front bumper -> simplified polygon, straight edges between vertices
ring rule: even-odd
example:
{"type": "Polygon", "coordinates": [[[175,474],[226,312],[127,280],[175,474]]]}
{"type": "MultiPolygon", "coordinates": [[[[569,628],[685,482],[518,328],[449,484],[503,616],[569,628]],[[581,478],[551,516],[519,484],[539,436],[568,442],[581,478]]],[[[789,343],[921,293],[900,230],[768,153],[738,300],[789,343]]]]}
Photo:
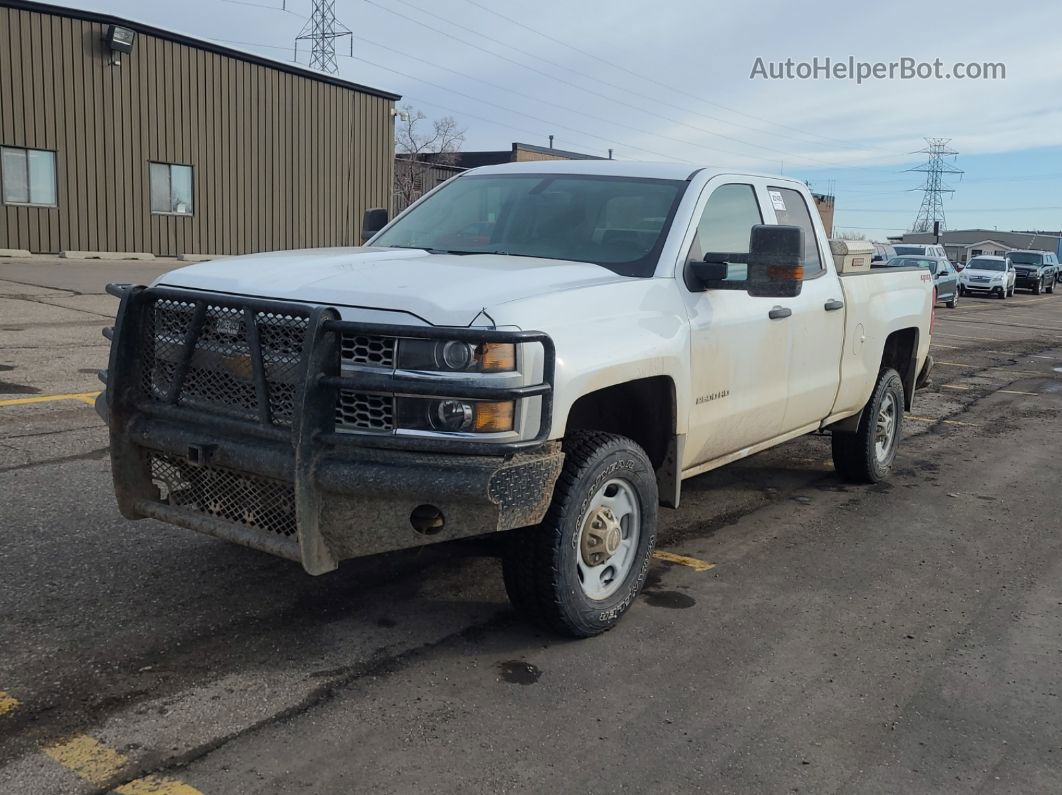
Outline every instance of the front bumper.
{"type": "Polygon", "coordinates": [[[965,292],[974,293],[982,292],[983,293],[992,293],[1003,292],[1004,288],[1003,285],[996,283],[962,283],[961,286],[965,292]]]}
{"type": "Polygon", "coordinates": [[[380,326],[339,321],[336,311],[168,288],[114,288],[122,300],[112,338],[105,404],[97,406],[109,420],[114,486],[120,512],[129,519],[154,518],[297,561],[312,575],[332,570],[344,559],[535,524],[545,515],[564,458],[558,442],[548,442],[554,360],[551,340],[543,333],[389,326],[387,334],[537,344],[543,348],[543,381],[539,384],[506,388],[434,383],[374,371],[341,376],[339,350],[342,333],[380,333],[380,326]],[[340,388],[381,395],[398,393],[495,400],[540,397],[541,418],[536,438],[510,444],[336,432],[336,406],[340,388]],[[226,352],[225,386],[231,391],[234,377],[243,378],[246,415],[207,410],[184,397],[185,386],[201,388],[213,371],[202,369],[207,353],[215,354],[221,336],[203,320],[222,310],[239,319],[240,356],[226,352]],[[276,333],[259,318],[296,318],[302,351],[289,344],[292,401],[280,401],[273,392],[278,366],[261,340],[276,333]],[[191,320],[179,336],[183,341],[173,363],[156,354],[155,301],[187,303],[191,320]],[[171,367],[161,389],[157,368],[171,367]]]}
{"type": "Polygon", "coordinates": [[[1019,274],[1015,280],[1015,287],[1023,289],[1033,289],[1042,281],[1049,283],[1053,281],[1053,276],[1048,278],[1033,274],[1026,276],[1019,274]]]}

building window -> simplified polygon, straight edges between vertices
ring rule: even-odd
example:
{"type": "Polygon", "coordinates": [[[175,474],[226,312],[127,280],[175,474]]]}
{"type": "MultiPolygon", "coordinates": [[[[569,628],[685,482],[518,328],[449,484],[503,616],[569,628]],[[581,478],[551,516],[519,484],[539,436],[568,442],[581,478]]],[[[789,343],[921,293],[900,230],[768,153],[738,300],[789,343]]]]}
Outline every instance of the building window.
{"type": "Polygon", "coordinates": [[[56,205],[57,195],[55,153],[47,150],[3,147],[0,150],[0,174],[2,174],[3,200],[5,204],[35,205],[52,207],[56,205]]]}
{"type": "Polygon", "coordinates": [[[973,249],[971,252],[971,256],[975,257],[983,254],[983,250],[979,249],[973,249]]]}
{"type": "Polygon", "coordinates": [[[193,215],[193,167],[185,165],[150,162],[150,197],[152,213],[188,215],[193,215]]]}

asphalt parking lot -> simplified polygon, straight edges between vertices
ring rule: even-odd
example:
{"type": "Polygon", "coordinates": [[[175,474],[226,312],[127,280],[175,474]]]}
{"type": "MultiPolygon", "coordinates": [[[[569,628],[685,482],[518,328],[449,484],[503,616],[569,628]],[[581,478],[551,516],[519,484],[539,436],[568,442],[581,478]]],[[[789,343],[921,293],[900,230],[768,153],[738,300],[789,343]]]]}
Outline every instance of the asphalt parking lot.
{"type": "Polygon", "coordinates": [[[312,579],[295,564],[152,521],[126,522],[114,509],[104,429],[90,405],[108,349],[101,333],[117,303],[101,291],[105,280],[148,281],[161,264],[0,262],[0,793],[233,793],[381,791],[811,791],[1058,792],[1062,775],[1062,493],[1062,295],[972,299],[936,312],[934,383],[915,401],[893,479],[874,487],[845,486],[833,474],[826,437],[810,436],[686,482],[682,509],[661,512],[660,547],[671,559],[657,559],[641,600],[615,631],[589,641],[562,641],[523,624],[511,613],[489,545],[455,544],[349,562],[330,575],[312,579]]]}

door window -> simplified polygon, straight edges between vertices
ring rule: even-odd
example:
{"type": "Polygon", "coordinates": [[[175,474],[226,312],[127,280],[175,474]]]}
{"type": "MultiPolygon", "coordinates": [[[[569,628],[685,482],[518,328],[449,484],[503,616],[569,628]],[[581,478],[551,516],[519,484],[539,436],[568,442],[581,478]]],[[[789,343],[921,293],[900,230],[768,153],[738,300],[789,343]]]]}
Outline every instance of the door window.
{"type": "Polygon", "coordinates": [[[773,187],[769,189],[779,225],[797,225],[803,230],[804,246],[803,264],[805,280],[817,277],[824,269],[818,246],[817,237],[808,207],[801,193],[793,189],[773,187]]]}
{"type": "MultiPolygon", "coordinates": [[[[701,261],[707,252],[723,252],[733,254],[748,254],[752,227],[763,222],[753,186],[746,184],[726,184],[715,189],[708,200],[699,221],[690,251],[689,260],[701,261]]],[[[727,281],[744,281],[747,277],[747,265],[743,263],[730,263],[727,281]]]]}

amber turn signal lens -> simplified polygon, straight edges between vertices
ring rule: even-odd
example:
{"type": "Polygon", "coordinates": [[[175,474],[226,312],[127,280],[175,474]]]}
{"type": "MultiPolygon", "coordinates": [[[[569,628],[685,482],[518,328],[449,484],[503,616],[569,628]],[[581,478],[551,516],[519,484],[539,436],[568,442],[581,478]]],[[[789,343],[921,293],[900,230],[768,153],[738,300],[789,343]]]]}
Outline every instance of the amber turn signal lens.
{"type": "Polygon", "coordinates": [[[480,371],[485,372],[492,372],[511,371],[516,369],[516,358],[515,345],[510,343],[484,343],[481,347],[479,357],[480,371]]]}
{"type": "Polygon", "coordinates": [[[474,404],[474,431],[482,433],[502,432],[513,430],[515,402],[479,402],[474,404]]]}
{"type": "Polygon", "coordinates": [[[802,264],[797,266],[768,266],[768,280],[773,281],[802,281],[804,277],[804,268],[802,264]]]}

